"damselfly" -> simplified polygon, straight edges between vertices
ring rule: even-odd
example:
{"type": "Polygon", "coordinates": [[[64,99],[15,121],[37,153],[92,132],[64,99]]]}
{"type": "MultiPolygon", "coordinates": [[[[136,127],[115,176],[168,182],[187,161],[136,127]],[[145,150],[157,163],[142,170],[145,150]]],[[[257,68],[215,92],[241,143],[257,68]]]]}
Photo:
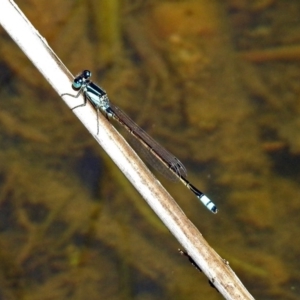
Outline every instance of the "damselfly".
{"type": "MultiPolygon", "coordinates": [[[[143,130],[120,109],[111,103],[108,98],[107,93],[100,87],[91,81],[90,82],[91,73],[89,70],[85,70],[77,76],[75,78],[72,85],[74,89],[78,91],[77,95],[65,94],[61,95],[68,95],[76,98],[82,93],[86,102],[73,108],[74,109],[86,105],[87,100],[94,106],[98,114],[100,110],[107,116],[114,119],[133,135],[146,149],[184,184],[190,191],[194,193],[199,200],[213,213],[217,213],[217,208],[213,202],[208,197],[189,182],[186,178],[186,170],[183,164],[175,156],[170,153],[143,130]]],[[[98,135],[99,126],[97,127],[97,133],[98,135]]]]}

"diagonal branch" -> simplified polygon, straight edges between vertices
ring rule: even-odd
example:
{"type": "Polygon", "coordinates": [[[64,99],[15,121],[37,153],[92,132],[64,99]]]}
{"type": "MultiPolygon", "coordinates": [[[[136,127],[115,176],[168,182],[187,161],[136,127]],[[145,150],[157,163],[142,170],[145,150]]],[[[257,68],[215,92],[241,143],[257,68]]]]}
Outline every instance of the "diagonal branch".
{"type": "MultiPolygon", "coordinates": [[[[90,104],[73,111],[88,130],[139,192],[154,211],[183,247],[195,265],[200,268],[217,290],[227,299],[253,299],[241,282],[226,262],[209,246],[200,233],[183,212],[174,200],[150,172],[139,158],[112,126],[101,114],[97,119],[97,114],[90,104]],[[99,133],[97,136],[97,120],[99,124],[99,133]]],[[[12,38],[44,76],[59,95],[75,92],[71,89],[72,77],[67,69],[51,49],[45,40],[37,31],[12,0],[2,0],[0,6],[0,23],[12,38]]],[[[63,99],[70,108],[82,103],[84,99],[80,96],[76,102],[71,96],[64,96],[63,99]]]]}

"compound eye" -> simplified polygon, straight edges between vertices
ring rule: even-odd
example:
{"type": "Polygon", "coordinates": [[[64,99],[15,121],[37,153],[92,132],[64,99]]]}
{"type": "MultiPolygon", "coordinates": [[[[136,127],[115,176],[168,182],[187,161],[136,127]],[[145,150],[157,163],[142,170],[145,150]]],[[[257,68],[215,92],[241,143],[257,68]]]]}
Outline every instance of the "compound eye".
{"type": "Polygon", "coordinates": [[[82,73],[82,77],[86,78],[84,79],[89,79],[92,75],[91,71],[87,70],[84,70],[82,73]]]}
{"type": "Polygon", "coordinates": [[[81,77],[76,77],[74,80],[72,85],[74,89],[78,89],[82,87],[83,81],[82,77],[80,76],[81,77]]]}

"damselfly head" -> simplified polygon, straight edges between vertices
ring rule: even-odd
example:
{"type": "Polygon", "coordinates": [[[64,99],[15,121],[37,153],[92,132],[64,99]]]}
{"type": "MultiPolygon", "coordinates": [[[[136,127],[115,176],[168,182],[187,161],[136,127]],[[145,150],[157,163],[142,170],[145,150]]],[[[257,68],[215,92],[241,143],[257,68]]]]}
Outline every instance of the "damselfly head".
{"type": "Polygon", "coordinates": [[[77,90],[81,88],[85,80],[81,77],[83,76],[78,76],[73,80],[73,84],[72,85],[75,90],[77,90]]]}
{"type": "Polygon", "coordinates": [[[91,76],[92,75],[91,71],[87,70],[84,70],[78,75],[74,78],[72,86],[76,90],[80,89],[85,83],[89,82],[88,80],[91,76]]]}

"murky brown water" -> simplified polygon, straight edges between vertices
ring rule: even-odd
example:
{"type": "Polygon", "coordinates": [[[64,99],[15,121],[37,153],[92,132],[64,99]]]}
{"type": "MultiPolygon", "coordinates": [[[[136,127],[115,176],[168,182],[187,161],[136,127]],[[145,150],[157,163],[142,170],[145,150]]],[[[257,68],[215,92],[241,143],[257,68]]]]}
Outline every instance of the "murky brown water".
{"type": "MultiPolygon", "coordinates": [[[[93,70],[93,80],[105,88],[111,99],[185,164],[189,172],[189,179],[209,195],[218,206],[220,212],[215,216],[206,211],[182,185],[169,182],[157,175],[217,252],[227,260],[256,299],[300,299],[299,249],[300,203],[298,199],[299,192],[300,140],[299,136],[300,54],[300,3],[296,1],[261,0],[135,1],[42,1],[16,1],[27,16],[74,74],[86,68],[93,70]]],[[[0,56],[0,250],[0,296],[4,299],[121,299],[222,299],[221,295],[211,288],[203,274],[194,269],[186,259],[177,253],[178,244],[80,124],[5,32],[1,29],[0,56]]]]}

